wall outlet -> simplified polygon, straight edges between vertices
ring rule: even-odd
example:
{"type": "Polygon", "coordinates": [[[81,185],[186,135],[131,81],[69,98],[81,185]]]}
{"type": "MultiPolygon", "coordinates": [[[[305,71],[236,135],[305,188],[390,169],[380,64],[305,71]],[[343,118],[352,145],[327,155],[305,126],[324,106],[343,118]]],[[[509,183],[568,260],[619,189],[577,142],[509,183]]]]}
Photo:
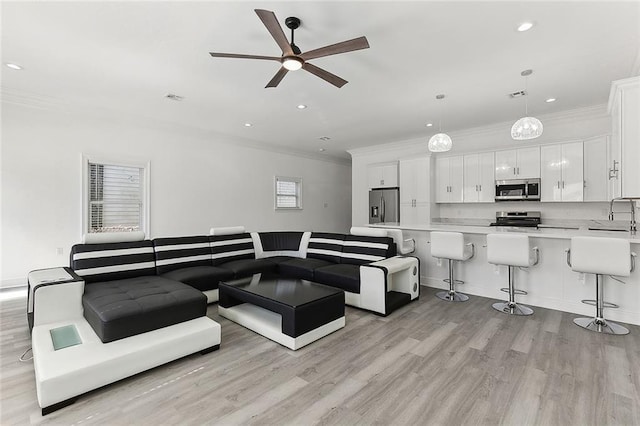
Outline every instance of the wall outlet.
{"type": "Polygon", "coordinates": [[[63,248],[61,247],[57,247],[56,250],[56,254],[59,255],[63,255],[63,248]]]}
{"type": "Polygon", "coordinates": [[[326,201],[324,204],[324,208],[328,208],[328,204],[326,201]]]}

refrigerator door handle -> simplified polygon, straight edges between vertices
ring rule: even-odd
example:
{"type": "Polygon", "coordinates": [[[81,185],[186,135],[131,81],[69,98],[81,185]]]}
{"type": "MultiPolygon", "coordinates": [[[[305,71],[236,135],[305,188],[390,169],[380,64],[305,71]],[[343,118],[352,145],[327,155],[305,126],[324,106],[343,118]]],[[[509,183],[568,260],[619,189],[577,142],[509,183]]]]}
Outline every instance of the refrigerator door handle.
{"type": "Polygon", "coordinates": [[[385,197],[381,196],[381,205],[382,209],[381,216],[381,222],[385,222],[386,207],[384,198],[385,197]]]}

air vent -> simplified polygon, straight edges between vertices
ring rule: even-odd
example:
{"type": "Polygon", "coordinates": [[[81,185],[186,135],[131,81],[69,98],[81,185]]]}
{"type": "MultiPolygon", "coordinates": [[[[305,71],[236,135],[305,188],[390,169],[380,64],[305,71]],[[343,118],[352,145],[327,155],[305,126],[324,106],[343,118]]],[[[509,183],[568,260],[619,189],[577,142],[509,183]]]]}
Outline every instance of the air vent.
{"type": "Polygon", "coordinates": [[[171,93],[169,93],[164,96],[164,97],[171,100],[177,101],[181,101],[185,98],[182,96],[171,93]]]}
{"type": "Polygon", "coordinates": [[[517,98],[522,97],[527,95],[526,91],[522,90],[520,91],[518,91],[508,94],[509,97],[513,99],[513,98],[517,98]]]}

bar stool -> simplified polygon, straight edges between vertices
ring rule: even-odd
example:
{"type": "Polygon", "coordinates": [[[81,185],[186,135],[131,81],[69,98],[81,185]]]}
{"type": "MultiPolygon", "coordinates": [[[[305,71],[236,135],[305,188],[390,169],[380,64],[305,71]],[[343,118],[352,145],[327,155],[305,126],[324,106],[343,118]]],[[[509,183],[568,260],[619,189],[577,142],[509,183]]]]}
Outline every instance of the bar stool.
{"type": "Polygon", "coordinates": [[[405,255],[413,253],[415,250],[415,240],[412,238],[405,239],[403,236],[403,233],[401,229],[386,229],[387,235],[393,239],[396,245],[398,254],[401,255],[405,255]]]}
{"type": "Polygon", "coordinates": [[[573,320],[575,324],[588,330],[606,334],[624,335],[629,333],[628,329],[616,323],[605,320],[603,313],[603,308],[618,308],[618,305],[604,301],[603,275],[628,277],[635,268],[635,258],[636,254],[631,252],[629,241],[615,238],[587,237],[573,237],[571,241],[571,248],[567,250],[567,263],[573,271],[583,273],[595,274],[596,280],[596,300],[582,300],[582,303],[596,306],[596,316],[592,318],[577,318],[573,320]]]}
{"type": "Polygon", "coordinates": [[[449,283],[449,290],[438,292],[436,295],[439,299],[456,302],[464,302],[470,298],[465,294],[456,292],[453,286],[457,283],[462,284],[463,281],[454,279],[454,261],[465,261],[473,257],[475,250],[473,243],[465,244],[463,234],[455,232],[431,232],[431,255],[434,257],[448,260],[449,278],[444,280],[449,283]]]}
{"type": "Polygon", "coordinates": [[[531,315],[534,311],[529,307],[515,303],[515,294],[526,295],[527,292],[515,289],[514,280],[514,267],[529,267],[537,264],[539,260],[539,251],[537,247],[530,249],[529,242],[529,237],[526,235],[502,234],[487,234],[487,259],[489,263],[497,265],[504,265],[508,266],[509,278],[509,287],[500,290],[509,293],[509,301],[494,303],[493,308],[504,313],[515,315],[531,315]],[[530,256],[533,252],[533,258],[530,256]]]}

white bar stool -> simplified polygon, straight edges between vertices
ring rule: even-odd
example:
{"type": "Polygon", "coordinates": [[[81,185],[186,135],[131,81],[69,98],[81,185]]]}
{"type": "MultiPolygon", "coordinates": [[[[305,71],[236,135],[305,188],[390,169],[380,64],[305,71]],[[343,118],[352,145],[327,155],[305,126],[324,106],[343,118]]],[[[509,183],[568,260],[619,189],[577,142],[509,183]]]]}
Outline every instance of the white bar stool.
{"type": "Polygon", "coordinates": [[[596,274],[596,300],[582,300],[582,303],[596,306],[596,316],[592,318],[577,318],[573,320],[575,324],[585,329],[605,334],[624,335],[629,333],[629,329],[603,318],[603,308],[618,308],[618,305],[604,301],[603,275],[628,277],[635,267],[635,253],[630,252],[630,242],[621,239],[594,237],[573,237],[571,241],[571,247],[567,252],[567,263],[574,272],[596,274]]]}
{"type": "Polygon", "coordinates": [[[487,259],[489,263],[497,265],[504,265],[508,266],[509,276],[509,287],[500,290],[509,293],[509,301],[494,303],[493,308],[504,313],[515,315],[531,315],[534,311],[527,306],[515,303],[515,294],[527,295],[527,292],[515,289],[514,280],[514,267],[529,267],[537,264],[539,260],[539,252],[537,246],[530,250],[528,235],[502,234],[487,234],[487,259]]]}
{"type": "Polygon", "coordinates": [[[463,284],[463,281],[454,279],[454,261],[465,261],[473,257],[475,250],[473,243],[465,244],[463,234],[455,232],[431,232],[431,255],[434,257],[448,260],[449,278],[444,281],[449,283],[449,290],[439,292],[435,295],[442,300],[457,302],[467,301],[470,298],[465,294],[456,292],[453,286],[457,283],[463,284]]]}

